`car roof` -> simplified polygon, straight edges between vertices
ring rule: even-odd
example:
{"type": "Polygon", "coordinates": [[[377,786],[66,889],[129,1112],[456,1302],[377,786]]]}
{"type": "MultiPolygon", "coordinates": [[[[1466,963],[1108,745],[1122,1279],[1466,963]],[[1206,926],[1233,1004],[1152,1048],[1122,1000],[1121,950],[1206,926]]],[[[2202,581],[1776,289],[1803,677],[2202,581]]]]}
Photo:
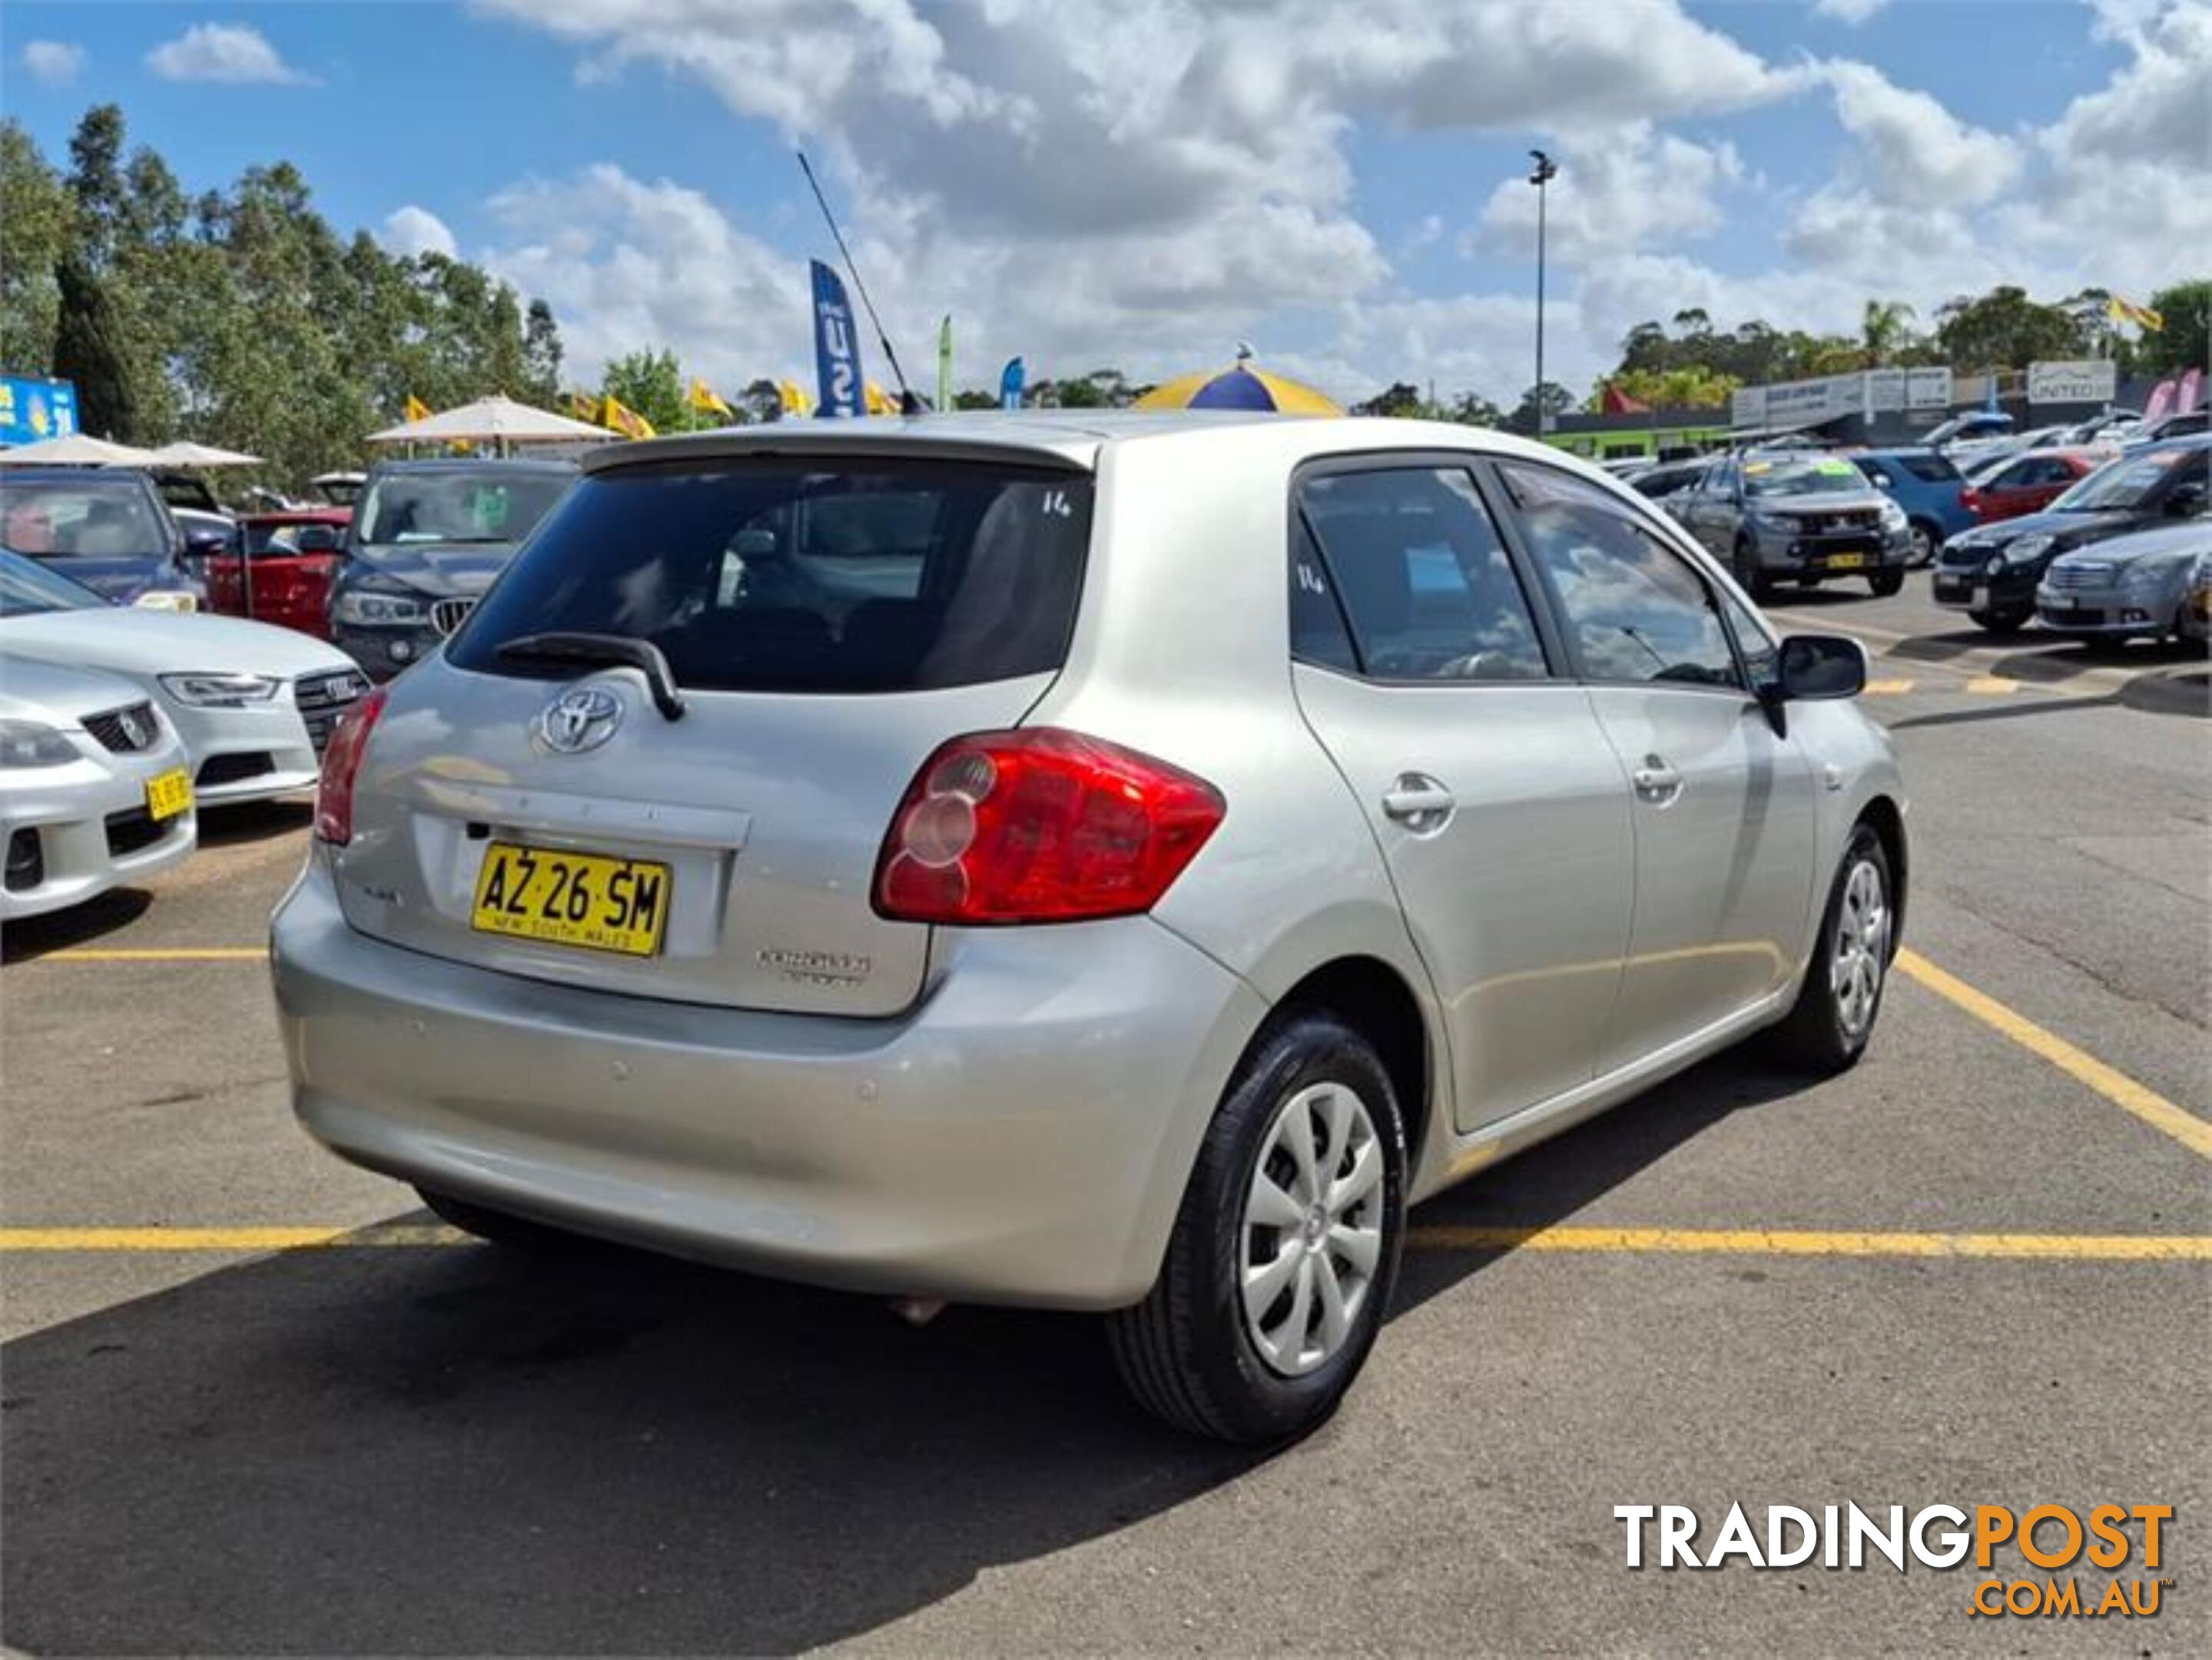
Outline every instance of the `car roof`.
{"type": "Polygon", "coordinates": [[[0,468],[0,483],[75,483],[112,484],[118,487],[152,489],[152,481],[139,469],[125,467],[95,467],[56,465],[0,468]]]}
{"type": "Polygon", "coordinates": [[[550,475],[567,474],[575,471],[575,462],[565,459],[539,457],[445,457],[427,459],[399,459],[380,460],[374,465],[368,477],[402,473],[424,474],[465,471],[505,471],[550,475]]]}

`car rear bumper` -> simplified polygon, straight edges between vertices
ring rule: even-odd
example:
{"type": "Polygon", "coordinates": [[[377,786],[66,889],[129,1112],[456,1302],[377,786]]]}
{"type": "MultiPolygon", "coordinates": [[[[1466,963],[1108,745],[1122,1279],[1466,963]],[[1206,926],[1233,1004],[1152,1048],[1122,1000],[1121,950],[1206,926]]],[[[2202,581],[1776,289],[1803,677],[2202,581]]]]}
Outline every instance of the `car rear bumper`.
{"type": "Polygon", "coordinates": [[[921,1004],[896,1019],[830,1018],[674,1004],[524,980],[382,944],[348,927],[319,856],[276,914],[272,969],[297,1114],[308,1131],[342,1157],[375,1171],[514,1213],[676,1255],[853,1290],[1070,1308],[1112,1308],[1139,1299],[1155,1276],[1200,1135],[1265,1006],[1245,982],[1151,919],[969,933],[947,940],[953,961],[921,1004]]]}

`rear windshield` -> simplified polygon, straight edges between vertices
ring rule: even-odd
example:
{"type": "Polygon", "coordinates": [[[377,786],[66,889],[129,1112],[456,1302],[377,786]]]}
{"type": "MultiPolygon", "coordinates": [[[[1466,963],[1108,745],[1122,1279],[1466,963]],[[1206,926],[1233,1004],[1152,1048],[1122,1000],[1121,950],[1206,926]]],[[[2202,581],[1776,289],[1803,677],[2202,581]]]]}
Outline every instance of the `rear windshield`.
{"type": "Polygon", "coordinates": [[[678,685],[699,690],[862,693],[951,687],[1034,674],[1060,666],[1074,618],[1091,515],[1092,486],[1088,476],[989,464],[883,461],[854,471],[850,463],[795,458],[624,470],[586,478],[550,520],[448,647],[449,660],[475,672],[542,676],[544,664],[501,659],[500,646],[534,633],[588,632],[647,639],[665,653],[678,685]]]}
{"type": "Polygon", "coordinates": [[[369,485],[357,516],[362,544],[373,549],[425,543],[502,544],[521,541],[569,484],[568,473],[493,468],[467,471],[397,471],[378,475],[369,485]]]}

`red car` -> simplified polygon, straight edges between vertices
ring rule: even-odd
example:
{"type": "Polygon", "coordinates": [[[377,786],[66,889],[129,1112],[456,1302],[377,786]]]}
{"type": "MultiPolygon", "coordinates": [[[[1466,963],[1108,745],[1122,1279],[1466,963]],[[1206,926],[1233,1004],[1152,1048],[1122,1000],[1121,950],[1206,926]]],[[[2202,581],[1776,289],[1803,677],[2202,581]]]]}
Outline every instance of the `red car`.
{"type": "Polygon", "coordinates": [[[1965,503],[1981,522],[2002,520],[2041,511],[2076,482],[2110,459],[2109,453],[2084,448],[2045,448],[2027,451],[2012,457],[1971,483],[1964,494],[1965,503]]]}
{"type": "Polygon", "coordinates": [[[223,614],[246,617],[328,638],[328,592],[338,569],[344,534],[352,515],[349,508],[321,507],[242,515],[239,521],[251,590],[241,589],[240,556],[230,550],[210,558],[205,574],[211,609],[223,614]]]}

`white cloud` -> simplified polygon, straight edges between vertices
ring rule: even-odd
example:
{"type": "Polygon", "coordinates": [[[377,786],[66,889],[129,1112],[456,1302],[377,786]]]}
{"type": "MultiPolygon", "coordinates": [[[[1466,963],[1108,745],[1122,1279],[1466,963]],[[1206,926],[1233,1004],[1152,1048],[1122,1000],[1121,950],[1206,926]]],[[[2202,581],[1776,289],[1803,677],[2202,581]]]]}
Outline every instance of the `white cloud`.
{"type": "MultiPolygon", "coordinates": [[[[1720,228],[1728,216],[1716,192],[1743,180],[1743,164],[1731,144],[1700,145],[1638,122],[1584,140],[1563,141],[1556,155],[1560,172],[1547,188],[1546,237],[1547,254],[1565,265],[1578,264],[1606,252],[1627,251],[1657,242],[1695,239],[1720,228]]],[[[1474,229],[1462,239],[1462,252],[1533,257],[1538,218],[1537,192],[1517,178],[1496,185],[1474,229]]]]}
{"type": "MultiPolygon", "coordinates": [[[[2122,73],[2037,131],[1992,131],[1862,63],[1771,64],[1673,1],[1118,0],[1073,26],[1061,0],[477,0],[479,7],[573,43],[586,81],[677,75],[814,154],[894,337],[920,357],[940,313],[954,313],[966,385],[1018,350],[1041,377],[1116,363],[1140,379],[1225,358],[1237,338],[1255,338],[1265,360],[1354,398],[1400,377],[1510,400],[1527,382],[1534,292],[1413,295],[1392,267],[1438,241],[1466,181],[1441,179],[1435,203],[1410,203],[1405,238],[1387,255],[1364,220],[1352,137],[1362,130],[1503,135],[1552,149],[1564,165],[1549,199],[1553,283],[1547,368],[1577,387],[1610,364],[1629,325],[1700,304],[1719,321],[1851,331],[1869,295],[1907,300],[1927,317],[1949,295],[2009,280],[2050,296],[2096,280],[2140,289],[2172,278],[2212,236],[2201,179],[2208,0],[2094,0],[2081,27],[2126,50],[2122,73]],[[1737,111],[1795,96],[1815,139],[1832,114],[1838,159],[1828,176],[1770,183],[1720,125],[1737,111]]],[[[518,185],[498,199],[491,264],[556,307],[579,374],[638,345],[669,344],[714,378],[808,371],[803,258],[816,233],[740,224],[684,180],[648,181],[607,167],[518,185]]],[[[1527,258],[1535,193],[1512,175],[1493,187],[1462,246],[1506,270],[1527,258]]],[[[1829,10],[1869,15],[1868,0],[1844,0],[1829,10]]]]}
{"type": "Polygon", "coordinates": [[[313,78],[287,64],[274,46],[255,28],[242,25],[204,23],[191,26],[182,36],[158,46],[147,54],[146,63],[160,77],[174,82],[204,82],[230,84],[313,85],[313,78]]]}
{"type": "Polygon", "coordinates": [[[40,84],[54,87],[66,86],[76,80],[86,60],[85,48],[77,44],[40,40],[27,41],[21,51],[21,60],[27,72],[40,84]]]}
{"type": "Polygon", "coordinates": [[[1863,23],[1889,5],[1892,0],[1814,0],[1814,10],[1817,13],[1851,25],[1863,23]]]}
{"type": "Polygon", "coordinates": [[[441,219],[420,205],[408,204],[393,211],[383,222],[381,240],[392,253],[411,257],[431,252],[452,258],[457,252],[456,238],[441,219]]]}
{"type": "Polygon", "coordinates": [[[1859,143],[1870,185],[1885,199],[1898,202],[1932,202],[1946,207],[1981,204],[2013,184],[2023,166],[2021,148],[2014,140],[1961,122],[1933,95],[1897,86],[1878,70],[1863,64],[1840,62],[1825,65],[1821,72],[1832,91],[1838,119],[1859,143]]]}

